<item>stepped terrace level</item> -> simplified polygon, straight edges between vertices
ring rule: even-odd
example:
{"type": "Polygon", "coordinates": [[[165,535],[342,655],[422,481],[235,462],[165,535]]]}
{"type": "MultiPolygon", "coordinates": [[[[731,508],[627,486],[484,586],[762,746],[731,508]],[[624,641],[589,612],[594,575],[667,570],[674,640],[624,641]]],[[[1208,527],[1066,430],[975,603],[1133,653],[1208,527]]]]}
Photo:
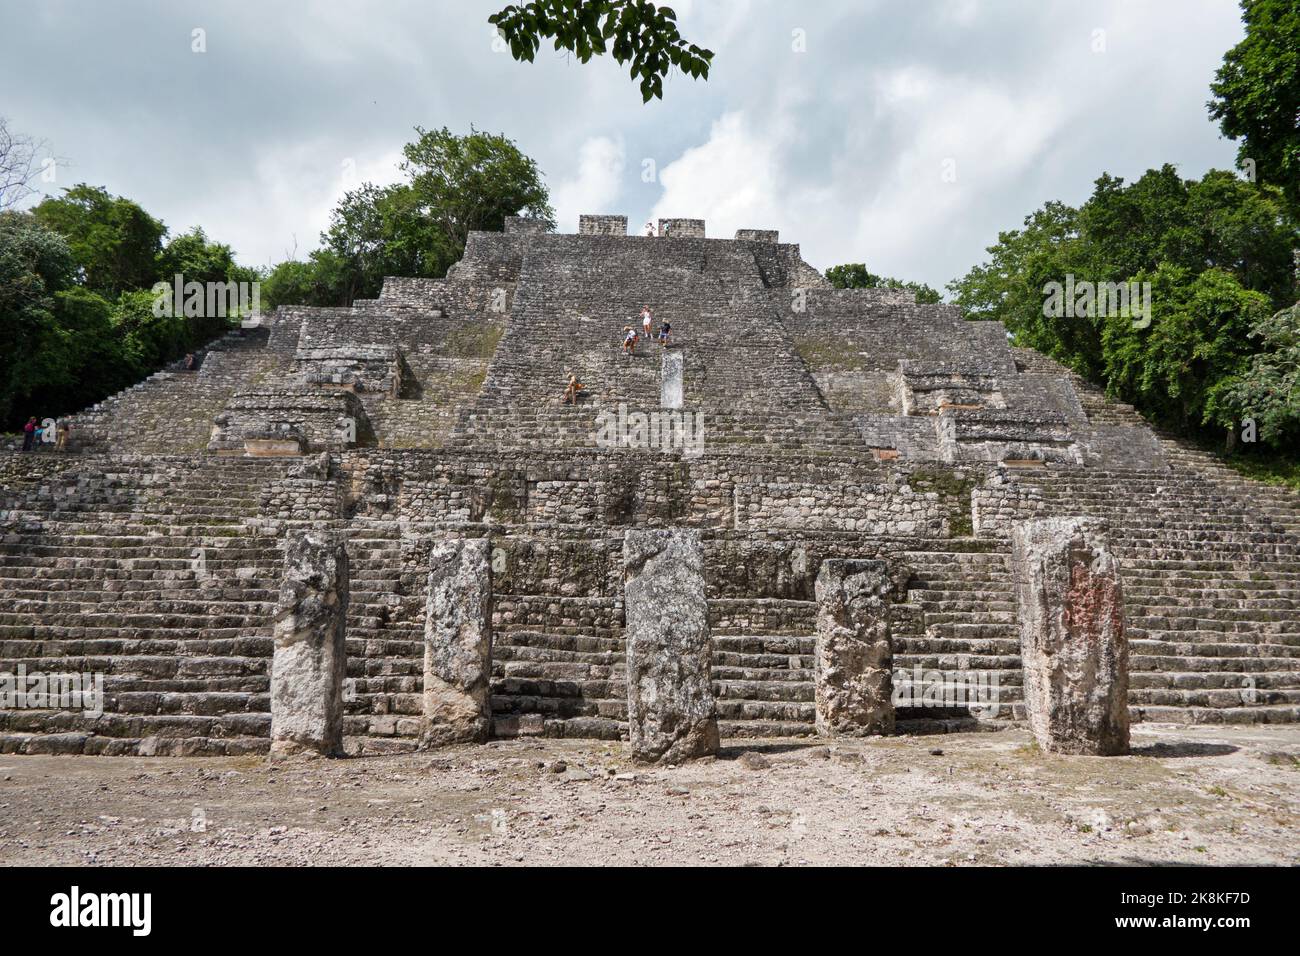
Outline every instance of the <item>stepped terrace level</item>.
{"type": "Polygon", "coordinates": [[[1300,502],[1293,493],[1245,481],[1202,453],[1167,437],[1048,358],[1011,345],[999,323],[967,322],[954,306],[919,304],[900,290],[836,290],[773,230],[754,228],[711,239],[702,220],[665,220],[652,236],[628,234],[626,217],[591,215],[575,234],[555,234],[533,220],[507,219],[502,232],[476,232],[444,280],[386,279],[380,297],[343,308],[285,307],[210,344],[195,372],[171,367],[73,417],[70,451],[0,452],[0,672],[102,674],[103,709],[6,705],[0,712],[0,752],[241,753],[268,750],[273,623],[286,542],[307,528],[338,532],[350,558],[344,739],[354,753],[412,748],[419,739],[429,548],[448,537],[491,541],[494,643],[489,684],[492,733],[618,738],[627,728],[623,539],[629,529],[684,527],[700,531],[719,728],[724,736],[812,733],[816,576],[827,558],[881,559],[889,569],[894,666],[998,687],[996,709],[901,707],[901,730],[1019,719],[1023,711],[1010,533],[1020,521],[1053,514],[1104,518],[1121,567],[1131,652],[1130,717],[1196,722],[1294,721],[1300,714],[1300,502]],[[671,342],[620,346],[644,305],[673,328],[671,342]],[[583,385],[572,405],[562,399],[571,374],[583,385]]]}

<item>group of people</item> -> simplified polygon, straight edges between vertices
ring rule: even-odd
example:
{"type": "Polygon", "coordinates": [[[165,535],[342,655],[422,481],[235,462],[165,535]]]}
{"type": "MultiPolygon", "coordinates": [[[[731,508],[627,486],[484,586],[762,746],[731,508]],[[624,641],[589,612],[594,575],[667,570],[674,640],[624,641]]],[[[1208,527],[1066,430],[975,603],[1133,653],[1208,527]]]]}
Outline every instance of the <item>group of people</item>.
{"type": "MultiPolygon", "coordinates": [[[[640,313],[642,329],[640,333],[630,325],[623,327],[622,353],[629,358],[634,354],[637,343],[643,338],[648,341],[654,338],[664,347],[670,346],[672,341],[672,328],[670,322],[664,321],[660,323],[657,335],[653,333],[654,320],[652,311],[647,304],[640,313]]],[[[563,394],[562,404],[576,405],[578,401],[578,394],[584,387],[578,380],[575,374],[571,374],[563,394]]]]}
{"type": "Polygon", "coordinates": [[[22,452],[32,452],[37,442],[53,442],[56,451],[66,451],[71,428],[70,422],[63,420],[54,422],[42,427],[37,418],[32,415],[23,427],[23,437],[22,452]]]}
{"type": "MultiPolygon", "coordinates": [[[[630,357],[634,353],[637,342],[642,338],[648,341],[652,339],[653,317],[652,312],[648,305],[643,307],[641,315],[642,332],[638,334],[632,326],[625,326],[622,347],[624,354],[630,357]]],[[[670,345],[672,332],[670,323],[664,320],[660,325],[657,340],[662,346],[666,347],[670,345]]]]}

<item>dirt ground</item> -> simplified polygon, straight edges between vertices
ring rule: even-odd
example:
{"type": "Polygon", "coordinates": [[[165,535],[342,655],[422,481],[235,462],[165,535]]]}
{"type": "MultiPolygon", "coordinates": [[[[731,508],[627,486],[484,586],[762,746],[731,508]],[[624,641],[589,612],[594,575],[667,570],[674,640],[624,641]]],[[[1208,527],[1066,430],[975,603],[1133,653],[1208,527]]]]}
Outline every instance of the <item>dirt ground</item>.
{"type": "Polygon", "coordinates": [[[260,758],[202,759],[0,756],[0,862],[11,865],[614,864],[892,865],[1113,864],[1300,864],[1300,726],[1204,727],[1136,726],[1133,755],[1121,758],[1048,757],[1038,751],[1025,731],[883,738],[827,744],[812,740],[727,741],[719,758],[676,768],[646,769],[630,765],[621,745],[597,741],[515,740],[429,753],[271,764],[260,758]]]}

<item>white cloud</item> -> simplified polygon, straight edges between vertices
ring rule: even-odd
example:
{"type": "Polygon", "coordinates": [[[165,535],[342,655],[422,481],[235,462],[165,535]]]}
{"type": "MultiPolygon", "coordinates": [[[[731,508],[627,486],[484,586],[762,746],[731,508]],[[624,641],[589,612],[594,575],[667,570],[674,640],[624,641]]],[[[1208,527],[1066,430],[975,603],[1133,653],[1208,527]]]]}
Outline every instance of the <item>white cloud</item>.
{"type": "Polygon", "coordinates": [[[622,137],[594,136],[584,141],[578,152],[576,172],[552,190],[552,204],[556,211],[558,230],[562,232],[576,232],[579,215],[584,214],[605,214],[618,212],[613,207],[620,195],[625,164],[625,151],[622,137]]]}
{"type": "Polygon", "coordinates": [[[345,155],[336,144],[320,139],[288,146],[266,149],[256,156],[248,177],[236,181],[233,188],[216,195],[197,194],[177,210],[175,224],[183,228],[200,223],[211,238],[227,242],[238,236],[236,248],[240,262],[259,265],[277,262],[294,252],[300,259],[318,246],[319,233],[327,226],[330,213],[345,192],[367,182],[388,186],[404,178],[398,168],[401,152],[376,153],[371,155],[345,155]]]}
{"type": "Polygon", "coordinates": [[[692,147],[660,170],[659,179],[664,191],[651,212],[651,218],[705,218],[709,236],[724,238],[731,236],[736,228],[764,228],[780,219],[790,197],[779,196],[780,172],[776,143],[751,129],[743,112],[725,114],[712,124],[709,139],[701,145],[692,147]]]}
{"type": "Polygon", "coordinates": [[[1058,98],[1031,90],[1009,91],[992,86],[945,84],[940,77],[908,68],[878,77],[880,120],[903,131],[903,146],[888,165],[877,170],[873,193],[857,212],[851,238],[842,251],[849,259],[865,259],[878,272],[907,272],[957,223],[981,216],[983,198],[1013,190],[1028,168],[1042,157],[1067,117],[1058,98]]]}
{"type": "Polygon", "coordinates": [[[336,0],[301,9],[221,4],[195,18],[193,4],[156,2],[152,16],[128,23],[107,5],[44,5],[0,34],[0,88],[6,92],[5,112],[16,129],[46,139],[75,165],[65,174],[135,199],[176,232],[198,223],[250,265],[279,259],[297,238],[299,256],[312,249],[342,188],[340,162],[355,156],[358,180],[393,181],[398,150],[416,127],[504,132],[545,169],[562,230],[573,230],[582,212],[628,213],[637,227],[646,215],[705,217],[712,236],[727,236],[737,227],[777,228],[817,266],[864,260],[873,270],[940,285],[982,260],[984,247],[1048,199],[1081,202],[1103,170],[1132,180],[1148,167],[1175,162],[1186,177],[1231,164],[1234,150],[1204,113],[1209,84],[1224,52],[1242,37],[1239,9],[1226,0],[1180,0],[1177,30],[1170,34],[1168,4],[1099,0],[1085,5],[1024,0],[953,0],[916,4],[831,0],[795,5],[768,0],[677,3],[683,37],[717,52],[707,83],[673,74],[662,100],[644,105],[625,68],[604,57],[584,65],[545,44],[532,65],[491,51],[486,20],[500,0],[447,4],[394,0],[375,10],[336,0]],[[209,28],[207,55],[190,54],[189,31],[197,23],[209,28]],[[658,182],[641,181],[642,156],[659,162],[658,182]],[[807,53],[791,51],[791,29],[807,29],[807,53]],[[957,183],[942,183],[939,163],[956,159],[957,183]],[[1106,29],[1106,51],[1093,53],[1093,30],[1106,29]]]}

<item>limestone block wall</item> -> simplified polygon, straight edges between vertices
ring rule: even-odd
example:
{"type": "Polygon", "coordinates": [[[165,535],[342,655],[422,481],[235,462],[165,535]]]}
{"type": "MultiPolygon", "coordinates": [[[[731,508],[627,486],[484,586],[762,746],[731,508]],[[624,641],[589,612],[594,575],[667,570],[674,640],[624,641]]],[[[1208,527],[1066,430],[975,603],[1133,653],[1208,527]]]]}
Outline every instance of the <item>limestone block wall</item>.
{"type": "Polygon", "coordinates": [[[761,485],[741,485],[736,487],[736,528],[767,527],[795,530],[840,530],[894,536],[920,535],[942,537],[948,535],[948,523],[936,495],[920,495],[885,485],[839,484],[818,484],[798,482],[767,482],[761,485]]]}
{"type": "Polygon", "coordinates": [[[693,238],[702,239],[706,237],[704,220],[694,219],[668,218],[660,218],[658,222],[658,236],[670,238],[693,238]]]}
{"type": "Polygon", "coordinates": [[[612,215],[582,214],[579,219],[579,234],[586,235],[600,235],[627,236],[628,218],[624,215],[612,215]]]}
{"type": "Polygon", "coordinates": [[[898,457],[914,461],[942,460],[942,455],[935,427],[935,419],[931,417],[868,414],[855,416],[853,420],[863,437],[865,444],[879,458],[898,457]]]}
{"type": "Polygon", "coordinates": [[[1082,463],[1082,451],[1063,416],[1050,412],[1035,412],[1028,410],[995,410],[963,411],[944,409],[938,417],[936,426],[945,461],[992,461],[1025,460],[1082,463]]]}
{"type": "Polygon", "coordinates": [[[972,491],[972,518],[974,531],[977,535],[1008,538],[1012,529],[1022,521],[1044,516],[1048,513],[1046,503],[1034,487],[1008,481],[1004,472],[1000,470],[989,476],[985,483],[972,491]]]}
{"type": "Polygon", "coordinates": [[[400,395],[404,378],[410,376],[399,350],[394,347],[352,345],[339,347],[300,348],[296,354],[295,359],[300,379],[304,384],[353,388],[357,392],[378,393],[395,397],[400,395]]]}
{"type": "Polygon", "coordinates": [[[549,232],[551,228],[549,223],[543,220],[528,217],[511,216],[504,218],[503,231],[508,235],[521,234],[539,234],[549,232]]]}
{"type": "Polygon", "coordinates": [[[899,385],[901,411],[907,415],[934,415],[947,405],[966,405],[981,408],[1001,409],[1006,407],[998,377],[953,363],[927,364],[904,360],[899,363],[899,385]]]}
{"type": "MultiPolygon", "coordinates": [[[[481,264],[475,274],[461,275],[454,280],[386,277],[380,297],[373,308],[365,310],[365,317],[371,320],[374,309],[411,309],[460,318],[478,315],[506,316],[511,310],[522,255],[515,261],[508,252],[500,259],[481,264]]],[[[420,333],[419,319],[411,318],[404,324],[386,323],[395,331],[420,333]]]]}
{"type": "Polygon", "coordinates": [[[778,459],[738,462],[723,459],[671,460],[652,455],[576,454],[562,461],[543,454],[513,456],[509,463],[474,454],[433,456],[378,449],[356,449],[343,454],[339,468],[357,512],[423,523],[486,522],[499,525],[540,524],[575,527],[682,526],[753,531],[771,528],[792,531],[842,531],[895,536],[944,537],[959,533],[970,512],[969,488],[958,480],[946,485],[929,473],[881,465],[878,478],[847,482],[832,466],[818,476],[778,459]]]}
{"type": "Polygon", "coordinates": [[[220,453],[243,453],[245,440],[283,433],[299,434],[306,439],[308,450],[319,451],[374,443],[374,433],[364,407],[359,398],[350,391],[317,389],[309,386],[289,386],[278,388],[262,388],[247,391],[236,396],[215,419],[208,450],[220,453]]]}
{"type": "Polygon", "coordinates": [[[269,520],[295,523],[311,523],[331,521],[343,517],[343,488],[335,476],[329,453],[324,454],[304,460],[264,486],[260,494],[259,505],[260,516],[269,520]]]}

